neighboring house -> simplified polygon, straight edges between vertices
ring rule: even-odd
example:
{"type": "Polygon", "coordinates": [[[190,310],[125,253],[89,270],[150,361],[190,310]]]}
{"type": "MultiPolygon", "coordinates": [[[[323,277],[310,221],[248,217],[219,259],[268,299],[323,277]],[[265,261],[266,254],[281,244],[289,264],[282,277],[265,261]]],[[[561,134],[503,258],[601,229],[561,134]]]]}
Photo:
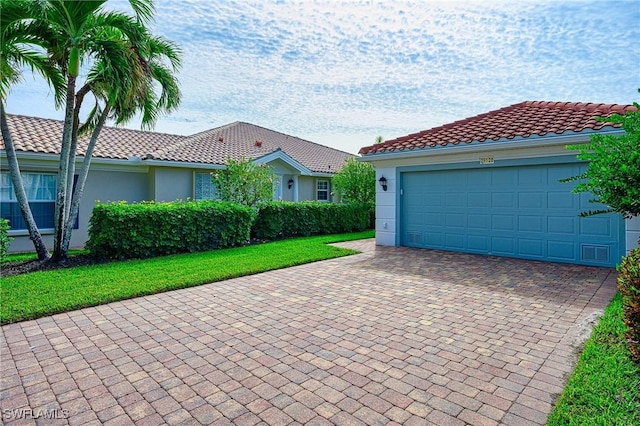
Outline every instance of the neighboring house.
{"type": "Polygon", "coordinates": [[[387,191],[378,184],[376,200],[376,243],[380,245],[417,247],[530,259],[612,267],[618,263],[625,252],[636,246],[640,232],[640,217],[626,221],[618,214],[599,215],[583,218],[578,216],[581,211],[592,210],[603,206],[591,204],[589,194],[576,194],[571,192],[576,183],[560,183],[559,179],[582,174],[587,164],[576,159],[576,152],[567,150],[566,145],[588,142],[589,136],[595,132],[619,135],[624,131],[617,125],[596,121],[597,117],[636,109],[632,106],[579,103],[545,102],[524,102],[473,117],[363,148],[361,160],[370,162],[375,166],[378,180],[384,176],[387,182],[387,191]]]}
{"type": "MultiPolygon", "coordinates": [[[[224,168],[228,157],[236,160],[252,158],[254,162],[271,166],[279,178],[273,199],[294,201],[313,200],[334,202],[331,192],[331,178],[342,166],[345,160],[354,155],[248,123],[236,122],[190,136],[184,136],[109,127],[103,129],[96,145],[90,171],[81,203],[77,228],[72,234],[71,247],[83,246],[88,238],[88,224],[92,210],[96,202],[120,201],[135,202],[146,200],[166,201],[216,198],[216,190],[211,181],[211,172],[224,168]]],[[[9,115],[9,124],[30,203],[37,222],[49,246],[53,243],[53,212],[60,143],[63,125],[62,121],[16,115],[9,115]]],[[[12,242],[11,251],[33,250],[13,193],[13,189],[6,165],[6,155],[3,142],[0,157],[2,163],[0,197],[1,217],[10,219],[12,242]]],[[[87,142],[85,137],[79,145],[78,172],[87,142]]]]}

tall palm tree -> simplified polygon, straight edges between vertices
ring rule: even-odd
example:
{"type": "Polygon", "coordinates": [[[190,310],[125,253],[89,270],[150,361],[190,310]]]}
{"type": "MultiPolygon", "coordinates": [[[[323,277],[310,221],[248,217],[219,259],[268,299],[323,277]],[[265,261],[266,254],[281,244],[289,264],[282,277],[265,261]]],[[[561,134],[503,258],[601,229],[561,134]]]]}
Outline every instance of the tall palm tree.
{"type": "Polygon", "coordinates": [[[47,33],[46,27],[32,20],[33,16],[39,16],[41,11],[39,3],[27,0],[1,0],[0,5],[0,128],[7,158],[9,172],[20,211],[39,259],[46,261],[50,256],[33,216],[24,188],[12,138],[8,123],[4,104],[11,87],[22,79],[22,72],[25,67],[42,75],[53,89],[54,97],[57,105],[61,104],[64,91],[64,81],[62,73],[56,68],[54,63],[43,53],[48,47],[48,40],[51,35],[47,33]]]}
{"type": "Polygon", "coordinates": [[[182,97],[174,73],[180,68],[180,49],[170,41],[144,33],[144,37],[135,43],[116,34],[105,46],[111,52],[108,56],[98,59],[88,74],[87,82],[78,92],[91,91],[97,101],[84,126],[79,129],[80,132],[91,129],[91,138],[84,154],[83,164],[74,190],[62,246],[63,252],[67,253],[73,225],[77,217],[80,203],[89,169],[94,146],[107,118],[112,118],[116,124],[125,123],[137,114],[141,115],[143,128],[152,128],[161,112],[170,112],[177,108],[182,97]],[[160,94],[155,91],[156,85],[160,88],[160,94]]]}
{"type": "Polygon", "coordinates": [[[145,26],[153,13],[153,0],[128,0],[137,16],[131,16],[124,13],[104,11],[103,6],[106,0],[71,1],[67,0],[30,1],[41,6],[31,19],[36,28],[31,36],[43,38],[46,42],[42,44],[48,58],[65,80],[62,96],[65,111],[55,204],[53,261],[60,262],[66,259],[71,234],[88,172],[93,149],[107,118],[115,119],[116,124],[123,124],[141,111],[144,126],[150,127],[160,112],[174,110],[180,101],[180,92],[174,75],[180,64],[179,49],[169,41],[150,35],[145,26]],[[91,139],[85,152],[83,166],[74,192],[75,165],[79,138],[83,133],[91,133],[91,139]],[[95,100],[95,107],[80,125],[80,113],[84,100],[90,93],[95,100]],[[160,85],[160,96],[155,91],[155,83],[160,85]],[[79,72],[88,70],[84,81],[79,72]]]}

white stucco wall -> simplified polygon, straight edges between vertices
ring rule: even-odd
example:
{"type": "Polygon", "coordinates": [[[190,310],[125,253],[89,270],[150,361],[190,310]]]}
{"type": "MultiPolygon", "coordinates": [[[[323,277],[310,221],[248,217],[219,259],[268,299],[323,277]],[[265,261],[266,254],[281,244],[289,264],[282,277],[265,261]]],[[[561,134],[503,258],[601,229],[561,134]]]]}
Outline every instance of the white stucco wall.
{"type": "Polygon", "coordinates": [[[375,236],[377,245],[386,246],[396,246],[396,199],[397,195],[396,172],[396,167],[376,167],[376,210],[375,215],[376,219],[375,228],[376,231],[375,236]],[[387,189],[385,192],[378,181],[382,175],[387,179],[387,189]]]}
{"type": "Polygon", "coordinates": [[[194,185],[193,187],[194,170],[183,168],[159,167],[153,167],[149,173],[153,182],[151,186],[151,192],[148,198],[161,202],[167,202],[179,200],[185,201],[189,198],[194,198],[194,185]]]}

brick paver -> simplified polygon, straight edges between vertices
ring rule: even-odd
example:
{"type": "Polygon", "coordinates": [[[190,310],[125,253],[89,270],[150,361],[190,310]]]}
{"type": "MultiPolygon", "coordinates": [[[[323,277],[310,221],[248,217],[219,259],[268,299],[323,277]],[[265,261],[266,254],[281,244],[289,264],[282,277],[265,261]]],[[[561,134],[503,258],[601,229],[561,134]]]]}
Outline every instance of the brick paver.
{"type": "Polygon", "coordinates": [[[594,318],[615,294],[615,271],[609,269],[516,260],[404,248],[375,247],[372,239],[344,244],[362,250],[362,254],[70,312],[1,327],[0,406],[3,424],[316,424],[543,424],[575,361],[574,349],[587,335],[594,318]]]}

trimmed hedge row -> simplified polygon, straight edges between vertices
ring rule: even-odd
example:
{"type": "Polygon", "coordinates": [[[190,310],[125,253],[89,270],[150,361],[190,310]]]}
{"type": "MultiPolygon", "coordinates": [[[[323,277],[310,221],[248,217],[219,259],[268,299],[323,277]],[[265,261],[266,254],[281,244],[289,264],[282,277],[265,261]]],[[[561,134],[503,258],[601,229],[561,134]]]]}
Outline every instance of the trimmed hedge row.
{"type": "Polygon", "coordinates": [[[86,247],[94,257],[114,259],[143,258],[243,245],[249,243],[251,226],[255,219],[255,210],[235,204],[217,201],[189,201],[191,202],[149,203],[129,204],[122,202],[98,205],[94,208],[89,227],[89,240],[86,247]]]}
{"type": "Polygon", "coordinates": [[[0,261],[4,261],[7,255],[9,245],[14,238],[8,237],[9,225],[9,220],[0,218],[0,261]]]}
{"type": "Polygon", "coordinates": [[[261,206],[255,223],[252,229],[252,237],[263,240],[270,240],[303,236],[352,232],[358,232],[371,228],[371,209],[364,205],[355,203],[341,204],[314,202],[291,202],[275,201],[261,206]]]}

